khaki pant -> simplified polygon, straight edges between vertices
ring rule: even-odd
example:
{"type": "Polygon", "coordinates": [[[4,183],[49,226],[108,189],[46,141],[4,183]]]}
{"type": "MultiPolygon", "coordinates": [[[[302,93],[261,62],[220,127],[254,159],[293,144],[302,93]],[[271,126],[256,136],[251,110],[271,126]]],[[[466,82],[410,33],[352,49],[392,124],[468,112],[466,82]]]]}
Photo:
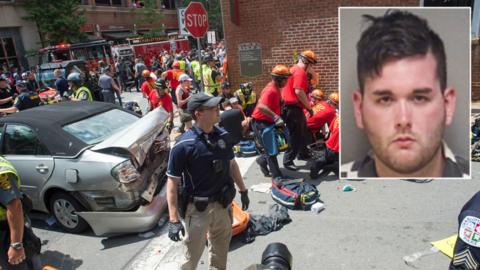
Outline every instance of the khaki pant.
{"type": "Polygon", "coordinates": [[[210,270],[222,270],[226,269],[227,256],[232,233],[232,218],[231,207],[225,208],[217,202],[213,203],[209,203],[208,207],[203,212],[199,212],[192,203],[188,205],[185,218],[186,237],[183,242],[184,246],[186,262],[181,267],[182,270],[192,270],[196,269],[199,260],[204,250],[208,231],[208,244],[209,250],[210,270]]]}

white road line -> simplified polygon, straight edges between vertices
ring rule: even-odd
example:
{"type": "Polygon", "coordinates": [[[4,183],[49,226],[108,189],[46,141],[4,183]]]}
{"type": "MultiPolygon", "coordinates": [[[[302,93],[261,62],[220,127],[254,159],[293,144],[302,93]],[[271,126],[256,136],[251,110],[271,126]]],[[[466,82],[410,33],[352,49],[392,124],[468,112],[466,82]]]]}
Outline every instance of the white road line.
{"type": "MultiPolygon", "coordinates": [[[[135,258],[134,257],[124,269],[125,270],[157,269],[166,270],[176,270],[180,268],[180,264],[183,259],[183,253],[182,255],[183,248],[180,242],[175,243],[168,238],[168,226],[164,225],[160,231],[135,258]]],[[[238,164],[243,177],[257,157],[250,157],[248,158],[236,158],[238,164]]]]}

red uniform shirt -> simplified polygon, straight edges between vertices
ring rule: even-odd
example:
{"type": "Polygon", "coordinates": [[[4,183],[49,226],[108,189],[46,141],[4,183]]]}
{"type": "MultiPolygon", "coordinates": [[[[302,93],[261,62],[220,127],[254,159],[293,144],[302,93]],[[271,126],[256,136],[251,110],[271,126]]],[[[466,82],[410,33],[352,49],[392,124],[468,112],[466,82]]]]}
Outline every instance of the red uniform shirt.
{"type": "Polygon", "coordinates": [[[308,112],[304,111],[307,119],[307,126],[309,130],[313,133],[318,132],[325,124],[330,125],[335,117],[336,113],[334,106],[330,105],[327,101],[321,101],[321,102],[311,107],[315,114],[310,118],[308,112]]]}
{"type": "Polygon", "coordinates": [[[339,117],[337,116],[335,116],[335,118],[332,122],[329,127],[330,131],[330,135],[326,142],[326,146],[332,151],[338,153],[339,151],[339,117]]]}
{"type": "Polygon", "coordinates": [[[153,78],[150,78],[144,82],[143,83],[141,86],[141,92],[147,97],[149,97],[151,90],[154,90],[155,88],[155,82],[153,78]]]}
{"type": "Polygon", "coordinates": [[[150,100],[152,106],[152,110],[156,108],[161,106],[162,107],[168,112],[172,112],[173,110],[172,98],[171,97],[168,93],[165,93],[160,99],[157,91],[151,91],[149,96],[149,100],[150,100]]]}
{"type": "Polygon", "coordinates": [[[260,98],[252,114],[252,118],[256,120],[261,120],[269,122],[274,124],[274,120],[271,117],[264,114],[259,108],[258,104],[261,103],[265,105],[276,114],[280,116],[281,110],[281,95],[279,91],[273,82],[269,82],[266,87],[262,90],[260,98]]]}
{"type": "MultiPolygon", "coordinates": [[[[180,86],[179,86],[176,88],[175,95],[177,91],[181,91],[181,100],[183,100],[187,99],[190,95],[190,89],[185,90],[180,86]]],[[[180,106],[180,107],[182,110],[186,110],[188,105],[188,102],[180,106]]],[[[179,104],[178,100],[177,102],[177,106],[179,104]]]]}
{"type": "Polygon", "coordinates": [[[166,75],[165,79],[170,81],[170,85],[171,89],[177,89],[179,82],[178,80],[180,76],[181,75],[185,73],[181,70],[177,69],[171,69],[166,71],[166,75]]]}
{"type": "Polygon", "coordinates": [[[288,79],[287,83],[282,92],[282,97],[286,105],[295,105],[299,107],[304,108],[303,104],[299,100],[295,93],[295,89],[302,89],[307,95],[308,87],[308,78],[307,74],[304,69],[299,67],[298,65],[295,65],[290,68],[290,71],[292,74],[288,79]]]}

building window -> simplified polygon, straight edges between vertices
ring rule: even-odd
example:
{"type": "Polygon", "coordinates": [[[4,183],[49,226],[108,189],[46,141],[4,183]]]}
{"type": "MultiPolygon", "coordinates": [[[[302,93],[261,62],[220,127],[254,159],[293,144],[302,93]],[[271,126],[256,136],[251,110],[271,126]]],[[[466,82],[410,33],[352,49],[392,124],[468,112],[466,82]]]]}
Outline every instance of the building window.
{"type": "Polygon", "coordinates": [[[13,38],[9,37],[5,37],[7,38],[0,38],[0,67],[6,65],[7,67],[14,66],[19,67],[19,61],[17,56],[15,43],[13,38]]]}
{"type": "Polygon", "coordinates": [[[101,6],[122,6],[122,0],[95,0],[95,4],[101,6]]]}
{"type": "Polygon", "coordinates": [[[89,1],[87,0],[79,0],[79,4],[82,5],[89,5],[89,1]]]}
{"type": "Polygon", "coordinates": [[[175,1],[173,0],[162,0],[162,8],[167,9],[175,9],[175,1]]]}

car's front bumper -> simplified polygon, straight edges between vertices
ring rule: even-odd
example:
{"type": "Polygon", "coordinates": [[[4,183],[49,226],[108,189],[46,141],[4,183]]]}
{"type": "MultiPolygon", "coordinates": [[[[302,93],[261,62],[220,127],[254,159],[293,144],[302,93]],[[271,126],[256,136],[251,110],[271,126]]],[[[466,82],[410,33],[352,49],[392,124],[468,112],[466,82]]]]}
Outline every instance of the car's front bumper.
{"type": "Polygon", "coordinates": [[[151,229],[156,225],[161,215],[167,207],[166,192],[166,185],[164,185],[161,190],[153,199],[151,203],[139,207],[136,211],[114,212],[78,212],[77,214],[85,220],[90,226],[96,235],[101,236],[106,235],[128,233],[143,232],[151,229]]]}

